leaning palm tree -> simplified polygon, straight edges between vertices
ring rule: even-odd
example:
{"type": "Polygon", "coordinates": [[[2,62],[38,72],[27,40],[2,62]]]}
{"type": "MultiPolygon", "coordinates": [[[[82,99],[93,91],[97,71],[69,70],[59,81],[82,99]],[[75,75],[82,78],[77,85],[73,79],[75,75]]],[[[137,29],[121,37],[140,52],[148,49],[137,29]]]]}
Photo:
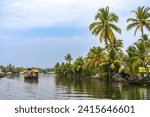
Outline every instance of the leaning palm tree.
{"type": "Polygon", "coordinates": [[[129,30],[135,27],[135,30],[134,35],[136,35],[138,29],[140,29],[141,33],[141,37],[143,38],[144,34],[144,27],[150,31],[150,11],[149,13],[150,8],[146,7],[142,6],[144,7],[138,7],[136,11],[135,10],[131,11],[131,12],[135,13],[136,17],[137,18],[131,18],[127,19],[127,22],[132,22],[127,26],[127,30],[129,30]]]}
{"type": "Polygon", "coordinates": [[[114,36],[113,30],[114,30],[120,34],[121,34],[121,29],[112,23],[115,23],[113,22],[117,23],[119,19],[119,18],[116,14],[112,13],[109,12],[109,7],[104,8],[106,9],[103,8],[99,9],[99,10],[95,17],[96,22],[92,23],[89,28],[90,28],[90,29],[92,32],[92,34],[97,36],[98,34],[100,38],[100,42],[102,42],[104,39],[106,46],[108,43],[113,44],[116,39],[115,34],[114,36]]]}
{"type": "Polygon", "coordinates": [[[119,19],[119,17],[114,13],[109,12],[109,7],[107,6],[108,7],[99,9],[98,13],[96,14],[95,19],[96,21],[89,26],[89,28],[92,32],[93,35],[99,36],[100,41],[101,43],[104,39],[106,47],[109,43],[111,47],[116,54],[119,59],[124,67],[125,67],[130,74],[132,76],[133,76],[127,68],[125,64],[121,58],[119,54],[115,48],[114,48],[113,44],[115,43],[116,39],[115,35],[113,31],[115,31],[119,33],[120,35],[121,33],[121,29],[114,24],[115,23],[117,23],[119,19]]]}
{"type": "Polygon", "coordinates": [[[65,56],[65,60],[68,61],[66,62],[70,64],[73,59],[72,58],[70,54],[68,54],[65,56]]]}

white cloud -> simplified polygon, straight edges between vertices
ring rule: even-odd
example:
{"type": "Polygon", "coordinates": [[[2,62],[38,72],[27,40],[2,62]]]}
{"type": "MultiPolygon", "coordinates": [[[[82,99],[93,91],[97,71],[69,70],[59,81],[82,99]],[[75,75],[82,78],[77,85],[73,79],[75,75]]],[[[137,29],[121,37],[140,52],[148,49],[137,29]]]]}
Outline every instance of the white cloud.
{"type": "Polygon", "coordinates": [[[86,26],[93,17],[97,11],[98,8],[107,6],[107,5],[111,6],[111,9],[116,11],[120,11],[121,9],[125,9],[129,8],[128,6],[134,5],[136,0],[109,0],[7,0],[4,2],[3,0],[3,5],[1,13],[2,13],[2,17],[0,18],[1,26],[1,27],[6,28],[26,28],[43,27],[64,26],[68,25],[67,26],[71,25],[76,26],[86,26]]]}
{"type": "Polygon", "coordinates": [[[133,14],[130,14],[130,11],[137,8],[137,6],[146,5],[150,4],[148,0],[141,1],[133,0],[2,0],[0,2],[1,9],[0,7],[0,38],[1,42],[0,44],[1,58],[1,62],[6,64],[13,63],[17,65],[26,66],[28,65],[51,66],[57,62],[63,60],[65,54],[70,53],[75,57],[85,55],[90,47],[94,46],[98,46],[100,44],[98,38],[99,37],[93,37],[89,36],[90,33],[85,35],[79,36],[81,35],[75,36],[59,37],[53,36],[55,37],[44,37],[40,36],[42,38],[35,38],[39,36],[32,37],[26,37],[25,33],[19,33],[25,31],[17,31],[20,30],[27,30],[31,28],[44,27],[80,27],[84,27],[84,29],[88,28],[89,24],[94,21],[94,16],[97,11],[100,7],[110,6],[110,10],[114,12],[120,16],[120,21],[118,25],[122,28],[122,35],[117,35],[118,38],[123,39],[125,43],[125,48],[133,42],[135,42],[132,30],[127,33],[125,28],[127,24],[126,23],[126,19],[133,16],[133,14]],[[90,39],[95,38],[97,39],[90,39]]]}
{"type": "Polygon", "coordinates": [[[8,37],[0,40],[2,41],[0,44],[1,50],[0,48],[1,56],[1,62],[6,65],[10,63],[14,64],[17,66],[26,66],[30,65],[31,68],[31,66],[48,67],[53,66],[56,62],[60,61],[64,61],[64,56],[68,53],[69,53],[75,58],[79,56],[85,56],[90,48],[92,48],[94,45],[97,46],[99,45],[99,40],[95,39],[91,39],[91,37],[89,36],[74,36],[66,38],[62,37],[56,37],[38,38],[32,38],[32,39],[13,36],[14,40],[8,37]]]}

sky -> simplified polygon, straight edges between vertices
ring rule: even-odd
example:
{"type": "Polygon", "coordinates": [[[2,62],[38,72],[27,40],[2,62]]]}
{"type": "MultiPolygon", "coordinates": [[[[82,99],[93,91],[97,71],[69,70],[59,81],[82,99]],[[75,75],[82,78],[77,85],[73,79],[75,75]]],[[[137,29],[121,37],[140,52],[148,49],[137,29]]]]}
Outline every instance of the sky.
{"type": "Polygon", "coordinates": [[[149,0],[1,0],[0,3],[0,60],[0,64],[5,66],[11,63],[16,66],[31,67],[40,67],[44,68],[48,67],[52,67],[58,62],[64,61],[64,57],[67,53],[71,54],[74,60],[79,56],[86,56],[88,50],[94,46],[103,46],[103,44],[100,44],[98,37],[92,35],[88,28],[90,24],[95,21],[94,18],[99,8],[104,8],[109,5],[110,11],[116,13],[119,17],[119,21],[116,25],[122,29],[122,34],[120,35],[116,34],[117,38],[123,40],[124,46],[124,50],[130,45],[139,39],[139,33],[134,37],[134,29],[130,31],[126,31],[126,27],[127,25],[126,20],[130,17],[134,17],[134,14],[130,11],[136,10],[138,6],[144,6],[149,7],[150,5],[149,0]]]}

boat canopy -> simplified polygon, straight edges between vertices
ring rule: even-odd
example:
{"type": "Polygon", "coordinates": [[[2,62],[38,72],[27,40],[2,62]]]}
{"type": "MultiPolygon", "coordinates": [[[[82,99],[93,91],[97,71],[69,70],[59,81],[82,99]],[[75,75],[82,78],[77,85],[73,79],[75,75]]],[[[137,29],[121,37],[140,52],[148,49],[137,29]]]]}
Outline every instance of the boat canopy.
{"type": "MultiPolygon", "coordinates": [[[[140,72],[138,73],[146,73],[148,71],[143,67],[139,67],[138,71],[140,72]]],[[[126,69],[122,66],[119,68],[119,73],[120,73],[124,70],[126,69]]],[[[150,72],[150,67],[148,68],[149,70],[149,74],[150,72]]]]}
{"type": "MultiPolygon", "coordinates": [[[[143,67],[139,67],[139,73],[146,73],[148,71],[143,67]]],[[[149,70],[150,73],[150,68],[148,68],[149,70]]]]}
{"type": "Polygon", "coordinates": [[[32,72],[38,72],[36,73],[40,72],[36,69],[33,69],[32,72]]]}
{"type": "Polygon", "coordinates": [[[28,69],[22,72],[25,72],[23,73],[31,71],[32,72],[36,73],[40,72],[36,69],[28,69]]]}

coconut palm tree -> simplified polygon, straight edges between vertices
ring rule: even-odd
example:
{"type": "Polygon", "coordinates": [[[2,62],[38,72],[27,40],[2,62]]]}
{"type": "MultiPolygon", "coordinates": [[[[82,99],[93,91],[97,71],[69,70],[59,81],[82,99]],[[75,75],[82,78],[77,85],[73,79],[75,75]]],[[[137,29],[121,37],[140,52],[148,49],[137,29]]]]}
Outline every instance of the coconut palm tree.
{"type": "Polygon", "coordinates": [[[93,47],[92,50],[91,48],[89,52],[88,52],[84,66],[85,67],[87,67],[93,70],[95,74],[99,74],[100,77],[101,75],[100,76],[100,71],[103,71],[101,70],[100,69],[100,64],[105,60],[107,55],[104,48],[98,47],[93,47]]]}
{"type": "Polygon", "coordinates": [[[58,74],[60,69],[60,64],[57,62],[54,67],[54,70],[56,74],[58,74]]]}
{"type": "Polygon", "coordinates": [[[121,63],[120,61],[113,50],[110,50],[107,55],[106,59],[100,64],[100,66],[107,68],[108,75],[109,77],[109,82],[111,79],[111,77],[118,73],[121,63]]]}
{"type": "Polygon", "coordinates": [[[133,12],[136,16],[136,18],[131,18],[127,19],[127,22],[132,22],[127,26],[127,30],[129,30],[135,27],[135,30],[134,35],[136,35],[138,29],[140,29],[142,38],[143,38],[144,32],[144,27],[150,31],[150,11],[149,13],[150,8],[144,6],[142,7],[138,7],[137,10],[130,11],[133,12]]]}
{"type": "MultiPolygon", "coordinates": [[[[122,40],[118,39],[117,38],[113,44],[113,46],[117,52],[121,54],[122,52],[123,54],[122,50],[123,46],[124,48],[122,40]]],[[[112,50],[111,44],[107,44],[105,48],[109,51],[112,50]]]]}
{"type": "MultiPolygon", "coordinates": [[[[146,39],[145,41],[146,37],[144,34],[144,28],[148,30],[149,32],[150,30],[150,8],[143,6],[142,7],[138,7],[137,10],[131,11],[132,12],[136,15],[136,18],[130,18],[126,21],[128,22],[132,22],[127,26],[127,30],[129,30],[135,27],[135,30],[134,35],[136,35],[138,29],[140,30],[142,39],[141,40],[141,44],[143,44],[143,47],[145,51],[144,53],[146,58],[146,55],[148,55],[148,48],[146,46],[147,42],[146,39]]],[[[144,66],[148,74],[149,71],[147,65],[145,64],[146,62],[144,62],[145,65],[144,66]]],[[[145,59],[143,60],[145,61],[145,59]]],[[[147,57],[148,59],[148,56],[147,57]]]]}
{"type": "Polygon", "coordinates": [[[114,48],[113,44],[115,43],[116,39],[115,35],[113,31],[115,31],[119,33],[120,35],[121,33],[121,29],[114,24],[115,23],[117,23],[119,19],[119,18],[115,13],[111,13],[109,10],[109,9],[108,5],[106,8],[103,8],[99,9],[98,13],[96,14],[95,19],[96,21],[92,23],[89,27],[90,31],[91,30],[93,35],[99,36],[100,41],[101,43],[104,39],[106,47],[109,43],[111,47],[116,54],[119,59],[125,68],[130,73],[131,77],[132,75],[128,69],[127,68],[125,64],[121,58],[119,54],[115,48],[114,48]]]}
{"type": "Polygon", "coordinates": [[[70,64],[73,59],[72,60],[71,54],[67,54],[65,57],[65,60],[68,61],[66,62],[70,64]]]}
{"type": "Polygon", "coordinates": [[[138,68],[141,67],[143,67],[148,70],[147,66],[148,62],[150,59],[150,55],[148,55],[149,52],[150,54],[150,50],[147,54],[147,52],[145,49],[147,48],[144,48],[144,44],[142,43],[145,43],[146,47],[150,44],[149,42],[149,44],[144,41],[146,40],[142,40],[141,42],[141,40],[137,42],[133,45],[129,47],[128,47],[127,51],[129,59],[128,57],[128,63],[130,64],[132,72],[133,71],[135,71],[136,74],[138,72],[138,68]]]}
{"type": "Polygon", "coordinates": [[[75,77],[78,76],[76,77],[80,77],[84,74],[81,73],[83,73],[84,59],[82,56],[78,57],[74,62],[73,67],[73,71],[75,75],[75,77]]]}
{"type": "Polygon", "coordinates": [[[103,48],[99,47],[92,47],[94,48],[90,49],[90,51],[89,51],[86,59],[87,59],[85,66],[86,64],[86,66],[91,68],[95,68],[99,67],[99,64],[103,62],[104,59],[106,59],[106,54],[103,48]]]}
{"type": "Polygon", "coordinates": [[[99,9],[99,10],[95,17],[96,22],[92,23],[89,28],[92,32],[92,34],[101,37],[99,38],[101,43],[104,39],[106,46],[107,44],[108,43],[113,44],[116,39],[115,34],[114,36],[113,30],[114,30],[120,34],[121,34],[121,29],[112,23],[115,23],[113,22],[117,23],[119,19],[119,18],[115,13],[111,13],[109,12],[109,8],[108,5],[105,9],[103,8],[99,9]]]}

